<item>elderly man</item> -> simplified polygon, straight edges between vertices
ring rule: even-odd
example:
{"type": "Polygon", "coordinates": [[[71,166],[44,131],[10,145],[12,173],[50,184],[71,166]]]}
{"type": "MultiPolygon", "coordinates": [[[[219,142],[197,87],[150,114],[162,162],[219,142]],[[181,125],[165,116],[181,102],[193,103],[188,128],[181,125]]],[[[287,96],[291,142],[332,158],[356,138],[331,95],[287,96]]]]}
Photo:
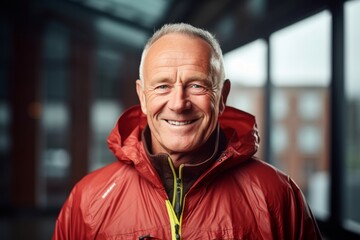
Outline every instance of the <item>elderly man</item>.
{"type": "Polygon", "coordinates": [[[143,51],[140,67],[140,79],[135,83],[140,105],[129,109],[120,117],[108,140],[109,146],[116,156],[118,161],[87,175],[74,187],[57,220],[53,239],[321,239],[320,233],[310,210],[300,190],[290,178],[273,167],[254,157],[258,144],[258,139],[255,120],[253,116],[225,105],[230,89],[230,81],[225,79],[222,53],[219,44],[209,32],[186,24],[170,24],[164,26],[151,37],[143,51]]]}

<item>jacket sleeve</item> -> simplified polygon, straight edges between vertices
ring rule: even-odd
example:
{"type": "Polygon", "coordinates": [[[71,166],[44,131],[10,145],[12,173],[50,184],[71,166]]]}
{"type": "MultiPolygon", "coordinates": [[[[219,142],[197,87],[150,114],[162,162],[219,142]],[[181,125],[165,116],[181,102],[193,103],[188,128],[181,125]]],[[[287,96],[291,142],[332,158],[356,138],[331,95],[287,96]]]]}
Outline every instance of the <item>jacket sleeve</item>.
{"type": "Polygon", "coordinates": [[[55,227],[52,239],[55,240],[64,240],[89,239],[87,228],[84,219],[82,209],[80,205],[81,201],[81,197],[76,186],[71,192],[68,198],[64,204],[56,221],[55,227]]]}
{"type": "Polygon", "coordinates": [[[283,218],[283,233],[284,239],[318,239],[322,239],[321,235],[314,217],[309,206],[308,205],[303,194],[299,188],[293,181],[292,179],[288,178],[290,188],[286,199],[289,201],[284,205],[286,206],[283,210],[282,214],[283,218]]]}

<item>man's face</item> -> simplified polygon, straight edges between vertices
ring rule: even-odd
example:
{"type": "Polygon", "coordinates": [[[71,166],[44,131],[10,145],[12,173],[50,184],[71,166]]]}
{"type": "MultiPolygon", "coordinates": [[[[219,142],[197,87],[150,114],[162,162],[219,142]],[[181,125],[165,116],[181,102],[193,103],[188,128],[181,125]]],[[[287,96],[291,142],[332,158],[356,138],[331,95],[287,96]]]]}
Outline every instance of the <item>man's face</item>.
{"type": "Polygon", "coordinates": [[[210,45],[202,39],[190,37],[178,34],[170,34],[162,37],[155,42],[150,48],[144,60],[143,79],[144,87],[139,79],[137,82],[137,91],[143,112],[147,115],[147,120],[151,131],[152,149],[155,154],[161,152],[166,152],[170,154],[183,153],[189,153],[197,149],[205,143],[215,128],[219,114],[223,111],[228,91],[223,97],[220,87],[210,79],[209,75],[210,69],[210,60],[211,56],[210,45]]]}

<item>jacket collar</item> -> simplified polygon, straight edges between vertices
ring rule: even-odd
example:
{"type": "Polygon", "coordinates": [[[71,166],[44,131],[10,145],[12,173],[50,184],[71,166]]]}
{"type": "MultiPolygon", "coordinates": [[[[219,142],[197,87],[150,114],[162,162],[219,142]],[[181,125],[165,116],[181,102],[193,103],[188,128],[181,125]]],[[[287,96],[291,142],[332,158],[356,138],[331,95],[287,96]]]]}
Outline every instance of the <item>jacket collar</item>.
{"type": "Polygon", "coordinates": [[[151,135],[148,125],[144,130],[142,134],[142,141],[147,155],[152,165],[156,170],[160,178],[164,185],[169,198],[172,199],[174,186],[174,178],[181,177],[183,185],[184,191],[186,193],[194,183],[204,172],[210,168],[210,167],[218,157],[223,149],[225,148],[225,138],[223,134],[218,126],[210,138],[214,143],[213,152],[209,158],[197,163],[185,163],[180,166],[182,174],[179,177],[179,170],[177,169],[174,177],[174,173],[172,169],[174,169],[172,162],[169,155],[165,153],[155,154],[157,155],[151,153],[151,135]]]}
{"type": "MultiPolygon", "coordinates": [[[[119,119],[116,125],[110,134],[108,141],[109,147],[120,162],[134,165],[137,171],[143,176],[153,183],[158,187],[162,187],[157,172],[151,163],[151,155],[148,154],[145,146],[142,141],[142,134],[147,125],[146,115],[143,114],[139,105],[137,105],[125,111],[119,119]]],[[[226,148],[216,162],[212,157],[213,163],[206,172],[216,172],[225,170],[239,164],[243,161],[247,160],[256,153],[259,143],[259,139],[255,119],[252,115],[234,108],[226,106],[224,113],[219,118],[219,124],[218,132],[219,136],[225,136],[226,148]]],[[[193,166],[193,168],[189,166],[189,170],[195,168],[198,166],[193,166]]],[[[208,173],[206,178],[212,177],[208,173]]],[[[220,154],[219,148],[216,153],[220,154]]],[[[167,159],[167,156],[161,156],[167,159]]]]}

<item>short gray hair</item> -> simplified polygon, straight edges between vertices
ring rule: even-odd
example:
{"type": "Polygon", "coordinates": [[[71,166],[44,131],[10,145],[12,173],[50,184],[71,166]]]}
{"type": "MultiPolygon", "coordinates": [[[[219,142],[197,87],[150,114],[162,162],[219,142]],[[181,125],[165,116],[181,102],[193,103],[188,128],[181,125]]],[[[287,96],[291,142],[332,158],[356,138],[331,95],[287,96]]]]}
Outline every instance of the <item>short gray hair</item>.
{"type": "Polygon", "coordinates": [[[144,81],[143,76],[144,60],[147,53],[152,44],[162,37],[169,34],[176,33],[182,34],[188,36],[197,37],[207,42],[211,47],[212,51],[210,63],[210,76],[209,76],[216,85],[223,82],[225,79],[225,74],[223,57],[221,48],[219,43],[215,37],[210,32],[200,28],[197,28],[189,24],[181,23],[175,23],[173,24],[167,24],[165,25],[154,33],[147,42],[144,48],[142,53],[141,60],[139,68],[139,76],[142,82],[144,81]]]}

